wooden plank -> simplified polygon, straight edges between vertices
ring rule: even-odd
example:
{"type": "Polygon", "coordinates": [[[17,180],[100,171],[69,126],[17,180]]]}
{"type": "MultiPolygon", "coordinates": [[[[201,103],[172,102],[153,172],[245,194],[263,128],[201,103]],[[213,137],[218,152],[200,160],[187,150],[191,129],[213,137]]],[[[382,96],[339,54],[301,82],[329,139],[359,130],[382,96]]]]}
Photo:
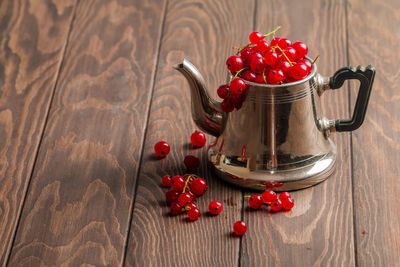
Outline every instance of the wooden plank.
{"type": "MultiPolygon", "coordinates": [[[[349,47],[350,63],[364,66],[371,64],[376,67],[377,72],[364,125],[352,135],[353,155],[354,199],[356,249],[358,266],[398,266],[400,257],[400,207],[396,201],[400,193],[399,173],[400,149],[399,143],[400,137],[399,121],[400,117],[400,109],[398,102],[400,95],[398,90],[399,70],[397,66],[400,59],[400,38],[398,27],[400,20],[400,1],[374,1],[368,0],[366,1],[350,1],[348,5],[349,35],[349,47]]],[[[352,90],[352,99],[355,99],[356,90],[352,90]]]]}
{"type": "Polygon", "coordinates": [[[0,1],[0,8],[0,241],[0,267],[5,263],[10,250],[17,223],[21,210],[47,116],[59,69],[61,64],[73,13],[75,0],[63,1],[42,1],[0,1]]]}
{"type": "MultiPolygon", "coordinates": [[[[226,80],[225,59],[233,53],[231,46],[245,44],[253,23],[254,1],[220,1],[204,0],[190,1],[175,0],[169,1],[162,41],[159,65],[156,76],[156,81],[149,122],[134,209],[125,264],[127,266],[236,266],[238,262],[240,238],[231,237],[233,223],[241,217],[242,195],[240,189],[234,188],[212,177],[206,162],[206,149],[192,150],[190,143],[190,135],[196,128],[190,113],[190,96],[188,84],[181,74],[171,67],[180,62],[184,56],[194,63],[204,75],[212,95],[216,97],[216,88],[226,80]],[[185,173],[183,160],[186,154],[194,154],[201,158],[200,176],[205,176],[209,187],[208,192],[197,200],[202,213],[198,221],[189,224],[186,220],[186,215],[172,217],[168,215],[169,208],[165,203],[165,189],[160,187],[162,176],[166,174],[175,175],[185,173]],[[153,145],[160,140],[167,140],[172,148],[167,158],[160,160],[154,158],[153,145]],[[207,215],[208,205],[213,200],[220,200],[224,206],[223,213],[216,217],[207,215]]],[[[215,138],[208,136],[211,143],[215,138]]]]}
{"type": "Polygon", "coordinates": [[[50,113],[48,122],[24,208],[9,262],[9,266],[76,266],[81,265],[104,266],[116,266],[121,264],[124,253],[135,182],[141,151],[151,94],[160,38],[164,1],[79,1],[69,43],[50,113]]]}
{"type": "MultiPolygon", "coordinates": [[[[244,219],[248,224],[248,231],[242,240],[241,266],[351,266],[355,264],[354,259],[351,178],[351,167],[349,134],[337,133],[332,136],[338,148],[338,154],[336,171],[327,181],[312,188],[291,193],[296,203],[294,208],[291,212],[270,213],[266,209],[252,212],[246,202],[244,206],[244,219]]],[[[278,25],[282,26],[279,36],[286,36],[293,40],[301,40],[309,44],[309,54],[313,57],[321,55],[318,61],[319,73],[329,76],[347,63],[346,52],[346,40],[345,7],[341,1],[317,1],[309,0],[296,4],[291,1],[257,1],[257,18],[256,29],[266,33],[272,30],[278,25]]],[[[331,118],[348,117],[348,93],[346,89],[333,92],[327,92],[322,97],[326,117],[331,118]]]]}

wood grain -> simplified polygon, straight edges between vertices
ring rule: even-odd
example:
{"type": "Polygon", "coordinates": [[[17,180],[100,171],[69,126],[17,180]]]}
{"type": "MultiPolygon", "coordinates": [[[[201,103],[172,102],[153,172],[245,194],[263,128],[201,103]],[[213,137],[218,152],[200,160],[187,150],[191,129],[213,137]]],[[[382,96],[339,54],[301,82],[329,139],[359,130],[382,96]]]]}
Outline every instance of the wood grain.
{"type": "Polygon", "coordinates": [[[159,43],[164,1],[80,1],[77,6],[76,13],[63,65],[34,172],[9,262],[9,266],[76,266],[80,265],[103,266],[116,266],[121,264],[127,235],[130,210],[141,151],[150,100],[159,43]]]}
{"type": "MultiPolygon", "coordinates": [[[[248,231],[242,240],[241,266],[351,266],[355,264],[354,257],[352,206],[351,173],[350,142],[348,133],[337,133],[332,136],[337,146],[337,166],[333,175],[326,181],[312,188],[291,193],[296,205],[291,212],[272,213],[265,209],[257,211],[252,211],[245,202],[244,209],[244,219],[248,225],[248,231]]],[[[310,0],[302,1],[300,5],[294,5],[292,1],[257,1],[256,31],[269,32],[278,25],[283,26],[278,36],[286,36],[292,40],[301,40],[309,45],[309,56],[314,57],[320,55],[318,62],[319,74],[330,76],[339,68],[346,65],[347,61],[346,52],[346,18],[345,7],[341,1],[323,1],[310,0]]],[[[348,91],[344,88],[333,92],[326,92],[322,97],[325,116],[332,119],[348,117],[348,91]]]]}
{"type": "MultiPolygon", "coordinates": [[[[348,5],[349,35],[349,54],[351,63],[364,66],[370,64],[376,67],[376,76],[364,125],[352,135],[353,151],[354,201],[357,261],[359,266],[398,266],[400,257],[400,207],[397,202],[400,192],[399,167],[400,155],[400,130],[399,126],[400,116],[398,81],[400,77],[400,72],[398,67],[400,44],[400,37],[398,27],[400,20],[400,1],[369,1],[350,1],[348,5]]],[[[352,91],[352,99],[355,100],[356,91],[352,91]]]]}
{"type": "Polygon", "coordinates": [[[73,13],[75,0],[63,1],[39,1],[0,1],[0,8],[0,241],[0,267],[5,264],[11,245],[33,167],[48,112],[58,73],[61,64],[73,13]]]}
{"type": "MultiPolygon", "coordinates": [[[[190,1],[175,0],[169,1],[161,46],[159,66],[157,70],[155,87],[139,180],[133,214],[125,266],[236,266],[238,262],[240,239],[231,236],[232,224],[241,217],[242,195],[240,190],[223,183],[212,176],[206,163],[206,149],[192,150],[190,143],[190,135],[197,129],[190,115],[190,96],[188,84],[181,74],[172,68],[173,65],[180,63],[184,56],[194,63],[204,75],[211,93],[215,98],[217,86],[223,83],[226,77],[225,59],[232,54],[232,46],[245,44],[253,22],[254,1],[218,1],[204,0],[190,1]],[[182,161],[186,154],[194,154],[201,158],[201,166],[200,175],[205,176],[209,186],[208,192],[197,200],[202,213],[200,219],[193,223],[187,223],[185,214],[175,217],[168,216],[169,207],[165,204],[165,193],[167,189],[160,187],[162,176],[166,174],[174,175],[186,173],[182,161]],[[167,158],[159,160],[153,158],[153,146],[159,140],[167,140],[172,148],[167,158]],[[224,206],[223,212],[215,217],[207,215],[208,205],[213,200],[220,200],[224,206]]],[[[210,142],[214,141],[213,137],[208,136],[210,142]]]]}

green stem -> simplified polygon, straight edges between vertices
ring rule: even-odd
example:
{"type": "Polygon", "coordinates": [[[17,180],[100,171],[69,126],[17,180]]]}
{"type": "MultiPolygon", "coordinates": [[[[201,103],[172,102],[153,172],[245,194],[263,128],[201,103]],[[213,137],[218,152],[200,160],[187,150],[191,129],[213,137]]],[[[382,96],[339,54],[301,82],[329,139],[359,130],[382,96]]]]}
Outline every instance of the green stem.
{"type": "Polygon", "coordinates": [[[183,189],[182,193],[185,193],[186,187],[187,189],[188,183],[189,181],[192,176],[193,175],[189,175],[186,180],[185,183],[185,185],[183,189]]]}
{"type": "Polygon", "coordinates": [[[313,66],[317,60],[319,57],[319,56],[318,54],[312,63],[313,66]]]}
{"type": "Polygon", "coordinates": [[[233,79],[237,78],[237,77],[242,71],[246,69],[247,68],[242,68],[242,69],[238,71],[235,75],[233,79]]]}
{"type": "Polygon", "coordinates": [[[274,46],[270,48],[273,49],[278,48],[282,54],[283,54],[286,59],[290,64],[292,67],[293,65],[293,64],[286,55],[282,49],[278,46],[274,46]]]}
{"type": "Polygon", "coordinates": [[[274,36],[277,30],[278,31],[281,27],[282,26],[278,26],[276,29],[269,33],[264,35],[264,38],[269,36],[272,35],[274,36]]]}
{"type": "Polygon", "coordinates": [[[265,84],[268,84],[265,76],[265,69],[262,74],[265,84]]]}

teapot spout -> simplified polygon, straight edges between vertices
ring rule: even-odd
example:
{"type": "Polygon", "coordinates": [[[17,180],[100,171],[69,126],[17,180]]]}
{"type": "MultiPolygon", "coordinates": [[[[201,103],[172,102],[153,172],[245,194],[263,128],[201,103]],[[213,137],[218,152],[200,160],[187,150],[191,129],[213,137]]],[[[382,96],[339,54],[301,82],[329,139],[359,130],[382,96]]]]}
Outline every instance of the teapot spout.
{"type": "Polygon", "coordinates": [[[199,128],[212,135],[216,137],[220,136],[225,126],[227,118],[227,113],[221,110],[220,104],[214,100],[210,97],[206,88],[204,79],[200,73],[194,65],[187,60],[185,58],[182,63],[174,67],[183,74],[188,81],[190,86],[191,94],[191,107],[192,117],[194,121],[199,128]]]}

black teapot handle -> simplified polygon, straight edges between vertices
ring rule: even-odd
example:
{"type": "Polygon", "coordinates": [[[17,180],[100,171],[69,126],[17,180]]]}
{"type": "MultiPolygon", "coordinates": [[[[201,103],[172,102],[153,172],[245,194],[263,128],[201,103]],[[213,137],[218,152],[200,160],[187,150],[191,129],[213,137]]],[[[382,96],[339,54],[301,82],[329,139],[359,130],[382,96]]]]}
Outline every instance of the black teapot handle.
{"type": "Polygon", "coordinates": [[[329,81],[329,85],[331,89],[337,89],[341,88],[346,80],[352,79],[356,79],[360,81],[360,85],[358,94],[353,114],[351,119],[343,119],[335,120],[335,125],[336,131],[340,132],[349,131],[353,131],[359,128],[362,124],[364,120],[372,87],[375,75],[375,68],[370,65],[365,68],[358,66],[356,70],[354,67],[344,67],[340,69],[331,77],[329,81]]]}

